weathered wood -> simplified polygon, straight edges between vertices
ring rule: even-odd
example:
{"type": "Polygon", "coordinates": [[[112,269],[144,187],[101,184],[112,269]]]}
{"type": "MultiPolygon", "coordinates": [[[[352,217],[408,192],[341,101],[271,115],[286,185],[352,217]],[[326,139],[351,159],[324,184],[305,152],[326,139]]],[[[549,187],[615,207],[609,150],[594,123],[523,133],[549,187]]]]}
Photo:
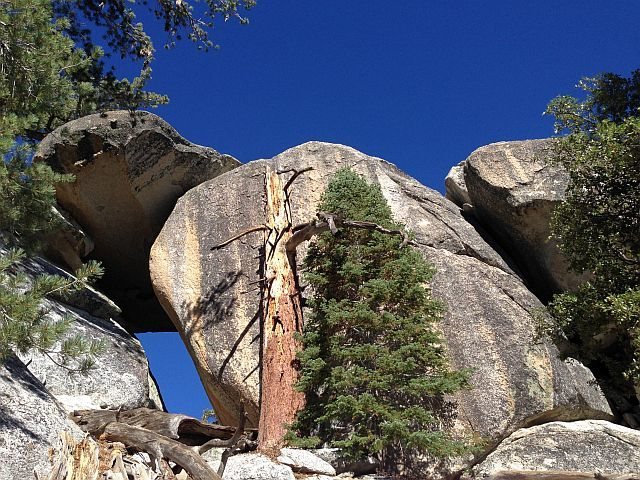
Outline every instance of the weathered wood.
{"type": "MultiPolygon", "coordinates": [[[[159,473],[154,472],[152,468],[133,458],[126,457],[126,449],[124,444],[116,442],[108,442],[103,439],[97,442],[88,436],[78,443],[69,432],[60,432],[60,445],[52,455],[52,468],[45,480],[101,480],[107,478],[113,480],[155,480],[159,478],[159,473]]],[[[165,478],[169,478],[168,471],[164,471],[165,478]]]]}
{"type": "MultiPolygon", "coordinates": [[[[228,440],[212,439],[197,448],[198,453],[201,455],[212,448],[229,447],[234,448],[244,434],[244,429],[246,421],[246,414],[243,403],[241,401],[240,406],[240,421],[238,426],[233,436],[228,440]]],[[[219,472],[220,476],[222,474],[219,472]]]]}
{"type": "Polygon", "coordinates": [[[344,219],[332,213],[318,213],[318,219],[305,223],[294,226],[292,230],[293,233],[286,243],[286,250],[289,252],[295,252],[298,246],[305,241],[309,240],[313,237],[327,231],[331,231],[335,235],[340,228],[351,228],[371,230],[390,235],[397,235],[403,238],[400,248],[406,245],[416,245],[414,242],[410,241],[408,235],[405,231],[388,229],[372,222],[358,221],[344,219]]]}
{"type": "Polygon", "coordinates": [[[117,422],[113,422],[106,426],[103,436],[107,440],[121,442],[138,450],[147,452],[159,461],[166,459],[175,463],[184,469],[193,480],[221,480],[220,476],[210,468],[204,459],[192,449],[175,440],[170,439],[157,433],[139,427],[117,422]]]}
{"type": "MultiPolygon", "coordinates": [[[[111,443],[101,440],[99,444],[99,456],[100,464],[99,469],[100,473],[107,477],[107,472],[113,480],[129,480],[128,471],[125,465],[123,454],[126,454],[126,448],[124,444],[120,443],[111,443]]],[[[150,470],[142,465],[139,464],[139,470],[148,472],[150,470]]],[[[138,477],[133,476],[137,480],[140,478],[140,474],[138,477]]]]}
{"type": "Polygon", "coordinates": [[[90,438],[86,438],[78,444],[70,432],[64,431],[60,433],[60,445],[54,454],[52,470],[46,480],[97,480],[99,473],[99,451],[98,444],[90,438]]]}
{"type": "Polygon", "coordinates": [[[266,453],[273,453],[283,445],[287,425],[293,422],[298,411],[304,406],[304,395],[295,389],[298,378],[298,371],[295,367],[299,341],[297,337],[302,331],[302,308],[296,273],[295,251],[288,251],[285,246],[291,237],[292,221],[290,207],[285,189],[277,172],[267,168],[266,177],[266,216],[269,233],[265,240],[265,261],[264,270],[269,281],[265,287],[263,311],[263,345],[260,412],[258,439],[258,449],[266,453]]]}
{"type": "Polygon", "coordinates": [[[83,431],[91,434],[97,437],[103,432],[106,425],[117,420],[118,411],[113,410],[79,410],[72,413],[71,418],[83,431]]]}
{"type": "MultiPolygon", "coordinates": [[[[96,436],[101,435],[108,424],[114,422],[118,422],[147,429],[169,438],[177,440],[187,445],[201,445],[211,439],[229,440],[233,437],[237,429],[231,426],[223,426],[206,423],[185,415],[168,413],[163,411],[145,408],[138,408],[127,411],[99,410],[80,410],[73,413],[72,418],[80,427],[84,431],[96,436]]],[[[256,429],[249,429],[245,431],[249,435],[254,433],[256,429]]]]}

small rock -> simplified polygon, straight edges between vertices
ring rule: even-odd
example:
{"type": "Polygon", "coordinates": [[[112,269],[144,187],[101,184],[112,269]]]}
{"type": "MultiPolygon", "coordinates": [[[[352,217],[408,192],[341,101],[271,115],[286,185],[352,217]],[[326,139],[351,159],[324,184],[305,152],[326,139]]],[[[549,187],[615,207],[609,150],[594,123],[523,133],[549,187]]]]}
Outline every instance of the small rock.
{"type": "Polygon", "coordinates": [[[308,473],[312,473],[335,476],[336,472],[333,466],[324,460],[310,452],[302,449],[284,448],[281,451],[281,455],[277,458],[278,462],[290,466],[294,472],[308,473]]]}
{"type": "Polygon", "coordinates": [[[295,477],[290,467],[275,463],[270,459],[264,455],[251,453],[232,456],[229,458],[223,476],[223,480],[295,480],[295,477]]]}
{"type": "Polygon", "coordinates": [[[311,451],[313,454],[332,465],[338,473],[349,472],[346,474],[351,474],[358,476],[373,473],[376,471],[379,465],[376,459],[371,457],[357,461],[348,461],[341,457],[339,448],[322,448],[311,451]]]}

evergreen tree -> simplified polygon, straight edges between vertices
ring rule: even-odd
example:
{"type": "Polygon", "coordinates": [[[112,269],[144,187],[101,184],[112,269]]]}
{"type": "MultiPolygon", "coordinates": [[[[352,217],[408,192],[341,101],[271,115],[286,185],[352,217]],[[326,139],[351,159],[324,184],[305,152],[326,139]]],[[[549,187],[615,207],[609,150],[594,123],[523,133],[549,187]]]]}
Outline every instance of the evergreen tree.
{"type": "Polygon", "coordinates": [[[103,272],[97,263],[89,262],[76,272],[75,276],[66,278],[59,275],[42,274],[32,279],[21,269],[21,263],[25,258],[24,251],[19,248],[13,248],[0,255],[0,362],[16,352],[24,353],[34,350],[47,356],[51,361],[72,371],[85,373],[93,366],[95,357],[103,350],[104,346],[102,342],[77,335],[69,335],[68,331],[72,321],[71,317],[63,317],[57,321],[50,315],[45,298],[63,298],[74,291],[85,287],[87,283],[103,272]]]}
{"type": "Polygon", "coordinates": [[[87,283],[101,275],[102,271],[97,262],[90,262],[76,272],[76,276],[42,275],[32,278],[25,274],[22,263],[25,259],[25,253],[21,245],[36,253],[44,235],[59,227],[53,208],[56,204],[54,184],[63,181],[69,181],[71,176],[54,173],[47,165],[29,163],[28,148],[24,145],[10,152],[0,167],[0,222],[0,362],[16,351],[23,353],[33,349],[48,356],[52,361],[74,371],[86,372],[92,365],[95,357],[102,349],[101,343],[75,335],[67,335],[70,324],[70,318],[54,320],[48,314],[45,298],[62,298],[76,290],[85,287],[87,283]]]}
{"type": "MultiPolygon", "coordinates": [[[[391,472],[410,468],[410,459],[423,452],[440,457],[459,454],[467,449],[465,444],[450,437],[442,428],[445,422],[443,395],[455,392],[467,385],[468,372],[451,370],[448,366],[442,339],[436,328],[444,307],[431,298],[427,285],[435,270],[411,247],[400,248],[401,241],[398,237],[362,229],[344,229],[336,237],[328,233],[320,235],[310,247],[305,262],[305,277],[312,288],[311,315],[305,319],[304,348],[299,357],[302,369],[299,387],[306,394],[307,404],[292,429],[300,436],[294,443],[303,444],[326,443],[343,449],[343,454],[354,459],[371,455],[379,459],[384,469],[391,472]]],[[[402,228],[392,220],[391,211],[380,190],[346,168],[337,173],[324,192],[319,210],[340,215],[346,219],[373,222],[390,229],[402,228]]]]}
{"type": "Polygon", "coordinates": [[[134,108],[154,106],[166,102],[166,97],[142,90],[150,75],[150,70],[147,65],[138,77],[131,82],[125,79],[119,80],[102,62],[103,50],[91,43],[77,45],[70,35],[72,17],[55,16],[52,2],[48,0],[12,0],[0,2],[0,150],[6,151],[17,137],[37,141],[54,128],[74,118],[101,110],[117,108],[134,108]]]}
{"type": "Polygon", "coordinates": [[[37,141],[54,128],[72,119],[98,111],[113,109],[135,109],[152,107],[168,102],[167,97],[144,89],[151,76],[151,67],[155,50],[152,40],[135,16],[143,9],[149,10],[154,18],[161,22],[168,39],[165,47],[170,47],[184,35],[205,50],[215,46],[209,35],[214,18],[237,18],[242,24],[249,21],[240,13],[254,6],[256,0],[208,0],[194,4],[185,0],[178,1],[92,0],[79,2],[68,0],[0,0],[0,149],[7,150],[17,135],[37,141]],[[132,80],[118,77],[116,69],[104,59],[113,55],[139,63],[141,69],[139,75],[132,80]],[[101,32],[101,41],[87,25],[101,32]]]}
{"type": "Polygon", "coordinates": [[[30,253],[36,252],[44,234],[58,227],[54,212],[56,183],[73,180],[70,176],[59,175],[43,164],[30,164],[30,147],[53,129],[70,120],[87,114],[110,109],[134,109],[154,106],[168,102],[166,97],[144,90],[150,77],[154,48],[141,23],[136,22],[135,10],[145,8],[152,11],[156,19],[161,20],[172,45],[184,33],[202,49],[213,47],[208,32],[213,26],[213,17],[237,18],[243,23],[248,22],[239,11],[253,7],[255,0],[205,0],[205,8],[195,9],[190,2],[114,0],[77,2],[69,0],[0,0],[0,156],[4,160],[0,166],[0,241],[3,247],[0,253],[0,360],[15,350],[23,352],[34,348],[73,370],[85,371],[100,348],[94,341],[66,335],[70,320],[51,321],[44,306],[46,296],[62,296],[84,286],[87,281],[101,274],[100,265],[90,262],[72,278],[44,275],[31,281],[20,269],[26,250],[30,253]],[[106,66],[104,49],[99,46],[87,24],[98,28],[109,52],[142,63],[140,74],[131,81],[118,78],[114,68],[106,66]]]}
{"type": "Polygon", "coordinates": [[[31,149],[26,145],[22,145],[6,153],[0,166],[0,190],[2,194],[0,198],[0,237],[6,245],[18,245],[30,252],[37,252],[46,233],[50,232],[60,226],[54,209],[56,205],[55,194],[55,183],[72,181],[74,176],[56,173],[47,165],[40,163],[33,164],[30,160],[31,149]]]}
{"type": "Polygon", "coordinates": [[[548,326],[550,331],[568,343],[566,354],[580,359],[593,369],[605,388],[629,392],[629,398],[634,398],[632,382],[640,385],[640,96],[640,69],[627,78],[609,73],[593,78],[583,79],[579,85],[587,94],[584,100],[564,96],[553,99],[546,112],[555,116],[557,132],[567,131],[568,135],[557,140],[554,159],[566,169],[570,179],[565,200],[555,211],[551,227],[573,269],[579,272],[591,272],[593,277],[576,291],[555,296],[548,307],[556,323],[548,326]]]}

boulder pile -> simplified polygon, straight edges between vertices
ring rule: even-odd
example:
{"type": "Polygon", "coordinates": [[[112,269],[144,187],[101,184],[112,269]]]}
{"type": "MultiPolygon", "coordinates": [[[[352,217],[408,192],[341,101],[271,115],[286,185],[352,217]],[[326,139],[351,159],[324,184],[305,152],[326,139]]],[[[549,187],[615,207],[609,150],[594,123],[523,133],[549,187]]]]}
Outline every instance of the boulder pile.
{"type": "MultiPolygon", "coordinates": [[[[450,415],[449,428],[480,440],[484,450],[474,457],[453,460],[439,471],[424,467],[435,478],[501,479],[512,478],[636,478],[640,468],[640,432],[631,428],[640,424],[640,406],[630,405],[627,411],[612,410],[591,371],[575,359],[563,359],[554,343],[537,335],[537,317],[544,314],[544,302],[555,292],[574,288],[585,279],[570,272],[556,244],[549,237],[548,221],[555,205],[562,200],[568,175],[547,161],[550,140],[503,142],[480,148],[452,169],[446,181],[446,196],[423,185],[388,162],[339,144],[308,142],[273,157],[240,164],[235,158],[189,143],[152,113],[109,112],[80,119],[59,128],[43,141],[35,158],[76,176],[76,182],[59,186],[57,195],[69,227],[51,239],[48,255],[66,269],[75,267],[87,255],[102,261],[108,273],[100,287],[117,302],[90,288],[65,301],[50,300],[51,315],[71,314],[74,331],[104,339],[108,349],[89,378],[77,379],[34,353],[12,358],[0,368],[0,453],[14,461],[0,478],[47,478],[48,448],[56,445],[62,431],[62,450],[103,458],[105,444],[82,440],[82,432],[65,414],[82,410],[113,417],[111,426],[102,428],[112,439],[127,428],[152,430],[159,445],[197,453],[204,472],[221,472],[225,480],[305,478],[311,480],[350,478],[336,451],[283,450],[275,459],[250,452],[260,407],[262,282],[269,272],[263,272],[265,205],[265,172],[305,170],[288,189],[293,225],[312,221],[323,190],[336,171],[346,166],[379,185],[396,219],[411,230],[416,247],[438,270],[430,286],[434,296],[447,306],[440,327],[452,366],[472,370],[471,388],[446,399],[450,415]],[[177,330],[186,344],[222,425],[217,433],[193,419],[177,416],[163,427],[153,421],[130,420],[141,410],[145,418],[167,418],[162,405],[141,346],[131,332],[177,330]],[[222,448],[203,448],[194,431],[232,442],[237,456],[222,448]],[[242,236],[220,248],[211,249],[244,232],[242,236]]],[[[114,479],[130,475],[167,475],[169,466],[150,458],[134,459],[115,441],[108,470],[114,479]]],[[[43,259],[32,259],[21,267],[32,276],[45,271],[69,274],[43,259]]],[[[357,473],[375,477],[366,461],[357,473]]],[[[307,248],[303,244],[297,251],[298,268],[307,248]]]]}

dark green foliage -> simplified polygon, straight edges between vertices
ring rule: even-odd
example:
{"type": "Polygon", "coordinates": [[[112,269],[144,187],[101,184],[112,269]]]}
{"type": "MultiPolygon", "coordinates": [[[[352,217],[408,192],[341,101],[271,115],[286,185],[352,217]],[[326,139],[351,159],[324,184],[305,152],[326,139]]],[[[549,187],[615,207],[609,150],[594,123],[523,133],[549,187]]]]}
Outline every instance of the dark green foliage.
{"type": "MultiPolygon", "coordinates": [[[[145,90],[145,84],[150,78],[154,49],[151,39],[136,20],[135,9],[150,9],[162,23],[172,45],[183,32],[201,48],[207,49],[213,45],[208,35],[214,17],[237,17],[243,24],[247,21],[239,11],[253,7],[255,0],[206,0],[204,8],[195,9],[189,1],[158,0],[150,2],[127,0],[84,1],[64,0],[0,0],[0,155],[3,159],[0,169],[0,241],[5,246],[21,246],[31,253],[37,251],[44,234],[57,228],[54,185],[73,178],[55,173],[47,165],[30,163],[28,147],[58,126],[72,119],[97,111],[151,107],[167,102],[166,97],[145,90]],[[110,52],[142,64],[140,74],[131,81],[118,78],[114,69],[107,66],[105,59],[110,52]],[[87,25],[101,30],[108,54],[96,42],[92,31],[87,25]]],[[[68,320],[53,321],[47,312],[45,298],[49,295],[61,296],[84,286],[86,281],[102,273],[98,264],[90,263],[72,279],[55,276],[42,276],[29,281],[19,268],[24,256],[23,250],[11,250],[0,253],[0,360],[14,350],[24,352],[34,348],[72,370],[86,371],[100,345],[80,338],[67,336],[68,320]]]]}
{"type": "MultiPolygon", "coordinates": [[[[346,229],[333,236],[329,233],[321,235],[310,247],[306,260],[305,278],[313,289],[313,298],[310,303],[311,314],[305,323],[304,348],[300,355],[302,371],[299,387],[306,394],[307,404],[293,428],[299,435],[297,444],[327,443],[342,448],[347,457],[358,458],[372,455],[380,459],[387,472],[410,468],[410,459],[423,452],[436,456],[450,456],[464,452],[466,445],[452,439],[441,429],[450,419],[441,395],[454,392],[466,386],[468,372],[453,371],[448,367],[441,337],[434,326],[442,316],[443,306],[431,298],[426,286],[434,272],[418,252],[408,247],[400,248],[401,238],[366,230],[346,229]]],[[[339,214],[348,219],[374,222],[391,229],[402,228],[392,220],[391,211],[378,187],[370,185],[361,177],[348,170],[340,170],[329,184],[319,207],[321,211],[339,214]]]]}
{"type": "Polygon", "coordinates": [[[6,152],[16,136],[37,141],[54,128],[71,119],[100,110],[147,107],[167,102],[165,97],[142,90],[151,73],[147,63],[139,77],[131,81],[117,79],[112,71],[108,71],[102,61],[103,50],[89,42],[83,45],[76,45],[70,35],[72,24],[71,17],[54,16],[51,0],[12,0],[0,2],[0,93],[0,151],[6,152]]]}
{"type": "Polygon", "coordinates": [[[24,145],[9,152],[0,165],[0,190],[3,194],[0,198],[0,231],[4,236],[6,242],[19,244],[31,251],[37,250],[44,234],[51,231],[57,226],[58,220],[53,209],[56,205],[54,184],[61,182],[71,181],[73,176],[56,173],[49,166],[40,163],[34,164],[29,161],[29,149],[24,145]]]}
{"type": "Polygon", "coordinates": [[[570,181],[565,200],[556,210],[552,222],[552,230],[574,270],[593,272],[593,277],[577,291],[555,296],[548,308],[558,324],[549,327],[559,336],[569,341],[567,354],[585,360],[611,387],[631,390],[628,381],[640,382],[640,111],[640,71],[635,71],[630,78],[607,74],[581,82],[581,87],[589,93],[583,102],[568,97],[560,97],[552,101],[546,112],[556,116],[556,127],[559,131],[567,129],[569,134],[557,141],[554,158],[569,172],[570,181]]]}
{"type": "Polygon", "coordinates": [[[208,36],[215,18],[237,18],[242,24],[248,21],[240,12],[254,6],[256,0],[208,0],[204,2],[173,1],[159,0],[150,2],[125,0],[90,1],[58,0],[0,0],[0,150],[7,150],[17,135],[37,141],[54,128],[72,119],[91,113],[113,109],[135,109],[152,107],[168,102],[165,96],[146,91],[145,86],[150,78],[154,49],[152,41],[136,18],[136,11],[143,9],[150,10],[163,27],[168,36],[167,46],[173,45],[184,34],[203,50],[215,46],[208,36]],[[113,67],[109,67],[104,58],[112,54],[141,63],[140,74],[132,80],[118,77],[113,67]],[[106,44],[106,51],[87,25],[102,32],[102,39],[106,44]]]}
{"type": "Polygon", "coordinates": [[[131,57],[146,60],[151,59],[154,48],[151,40],[140,23],[136,21],[136,12],[146,8],[161,24],[168,37],[166,48],[171,47],[185,35],[201,49],[207,50],[216,46],[208,34],[214,27],[214,19],[220,18],[225,21],[234,18],[243,24],[247,24],[249,19],[241,14],[255,6],[256,0],[155,0],[150,1],[140,0],[86,0],[79,2],[72,0],[55,0],[54,4],[57,14],[71,20],[70,32],[73,39],[92,46],[91,32],[82,26],[82,20],[87,19],[93,24],[102,28],[109,48],[118,53],[122,58],[131,57]]]}
{"type": "Polygon", "coordinates": [[[0,360],[5,359],[15,351],[24,353],[32,349],[46,355],[53,361],[71,370],[85,373],[93,364],[94,358],[102,349],[102,343],[75,335],[67,335],[71,319],[63,318],[56,320],[50,315],[45,301],[47,297],[63,298],[74,291],[85,287],[88,282],[102,275],[102,269],[96,262],[90,262],[77,272],[75,277],[66,278],[56,275],[40,275],[32,279],[24,273],[20,263],[25,259],[25,252],[14,245],[24,245],[31,252],[36,252],[44,235],[59,226],[53,209],[56,204],[54,186],[56,182],[68,181],[73,177],[55,173],[46,164],[30,164],[26,145],[11,151],[0,165],[0,226],[0,307],[0,360]],[[7,250],[3,247],[11,245],[15,246],[7,250]]]}
{"type": "Polygon", "coordinates": [[[47,356],[55,363],[73,371],[85,373],[93,366],[95,356],[103,350],[103,344],[99,341],[84,338],[78,335],[67,335],[71,319],[64,317],[56,320],[50,315],[45,298],[54,295],[61,298],[77,289],[85,287],[87,282],[100,275],[102,271],[97,263],[90,262],[77,272],[75,277],[64,278],[57,275],[39,275],[31,280],[20,268],[20,262],[26,257],[21,249],[12,249],[0,256],[0,362],[15,352],[25,353],[34,350],[47,356]]]}

